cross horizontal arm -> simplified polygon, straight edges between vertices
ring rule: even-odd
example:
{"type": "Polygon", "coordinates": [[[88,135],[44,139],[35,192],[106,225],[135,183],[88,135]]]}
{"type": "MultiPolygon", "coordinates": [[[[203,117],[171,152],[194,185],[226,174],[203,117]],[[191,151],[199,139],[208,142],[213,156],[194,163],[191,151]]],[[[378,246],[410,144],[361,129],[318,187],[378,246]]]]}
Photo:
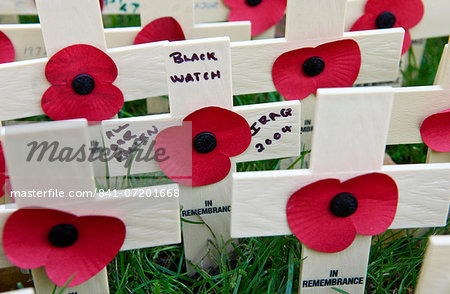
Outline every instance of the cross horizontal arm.
{"type": "Polygon", "coordinates": [[[444,89],[440,86],[425,86],[419,87],[394,88],[394,102],[389,133],[386,145],[423,143],[420,132],[420,127],[423,121],[429,116],[450,108],[450,90],[444,89]]]}
{"type": "MultiPolygon", "coordinates": [[[[295,170],[290,171],[274,171],[239,173],[233,174],[233,199],[232,203],[233,211],[231,219],[231,237],[245,237],[283,235],[292,234],[286,218],[286,205],[289,198],[295,191],[311,183],[328,178],[336,178],[342,181],[361,175],[361,172],[352,172],[311,174],[309,170],[295,170]]],[[[385,166],[380,172],[388,175],[395,180],[399,189],[399,199],[398,210],[394,221],[390,228],[433,227],[446,224],[446,217],[450,202],[450,196],[448,192],[450,188],[450,170],[447,164],[432,164],[426,165],[421,164],[417,165],[407,165],[385,166]]]]}
{"type": "Polygon", "coordinates": [[[235,42],[231,44],[233,83],[233,91],[235,95],[243,94],[269,92],[276,91],[275,87],[272,80],[272,66],[275,61],[281,54],[290,50],[307,47],[315,47],[323,43],[345,39],[352,39],[357,42],[361,50],[361,54],[362,62],[360,72],[356,84],[391,81],[396,79],[398,72],[398,66],[401,54],[401,46],[404,35],[404,30],[400,28],[393,29],[353,32],[344,33],[343,37],[334,39],[315,40],[303,41],[288,41],[282,38],[268,40],[235,42]]]}
{"type": "MultiPolygon", "coordinates": [[[[126,238],[121,250],[128,250],[142,248],[153,247],[163,245],[181,243],[181,237],[179,205],[178,197],[156,197],[163,191],[175,191],[179,189],[175,183],[170,185],[158,186],[143,188],[132,190],[111,190],[109,196],[103,192],[97,193],[96,197],[76,202],[62,203],[51,208],[67,211],[78,216],[89,215],[100,215],[116,217],[122,220],[126,226],[126,238]]],[[[12,206],[0,206],[0,228],[2,228],[8,218],[15,210],[12,206]]],[[[0,268],[5,267],[12,266],[5,256],[0,237],[0,268]]]]}
{"type": "MultiPolygon", "coordinates": [[[[300,144],[299,134],[300,126],[300,103],[297,101],[280,102],[234,107],[233,110],[244,117],[253,129],[254,135],[248,149],[243,153],[233,158],[234,162],[240,162],[292,156],[299,156],[300,144]],[[284,117],[280,114],[290,108],[291,115],[284,117]],[[278,141],[272,138],[277,132],[282,136],[278,141]],[[265,143],[266,138],[274,142],[269,147],[265,143]],[[288,125],[289,131],[283,132],[282,130],[288,125]]],[[[105,141],[105,145],[108,149],[112,144],[116,144],[120,136],[112,132],[129,123],[127,130],[136,135],[151,133],[150,142],[153,140],[157,133],[170,126],[180,125],[183,117],[173,117],[169,114],[163,114],[146,117],[141,117],[126,119],[107,120],[102,123],[103,135],[105,141]]],[[[133,161],[131,167],[131,174],[135,174],[152,172],[160,170],[159,166],[155,160],[149,161],[133,161]]],[[[123,161],[111,160],[108,165],[110,169],[110,174],[114,176],[125,175],[129,172],[123,161]]],[[[123,147],[131,146],[132,142],[128,144],[123,147]]]]}
{"type": "MultiPolygon", "coordinates": [[[[125,101],[147,98],[149,96],[163,95],[167,93],[167,83],[165,75],[160,74],[166,70],[163,59],[164,47],[165,42],[159,42],[157,43],[147,44],[111,49],[107,51],[118,67],[119,75],[114,84],[121,89],[124,96],[125,101]]],[[[45,78],[45,68],[48,58],[44,58],[0,65],[0,79],[3,81],[0,86],[0,102],[3,106],[0,111],[0,120],[8,120],[44,114],[40,104],[41,98],[44,93],[51,84],[45,78]]]]}

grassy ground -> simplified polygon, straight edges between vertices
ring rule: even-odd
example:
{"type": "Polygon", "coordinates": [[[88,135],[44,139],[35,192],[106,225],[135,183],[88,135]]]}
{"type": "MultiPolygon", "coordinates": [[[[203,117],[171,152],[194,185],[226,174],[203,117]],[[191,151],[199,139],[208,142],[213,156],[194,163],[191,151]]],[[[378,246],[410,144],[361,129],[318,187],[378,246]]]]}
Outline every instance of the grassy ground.
{"type": "MultiPolygon", "coordinates": [[[[201,271],[190,278],[186,272],[182,245],[165,246],[154,248],[122,252],[109,264],[108,269],[111,293],[278,293],[298,293],[299,270],[301,262],[301,246],[298,240],[292,236],[279,237],[254,238],[244,239],[238,244],[232,244],[235,248],[234,254],[230,257],[223,251],[217,262],[217,269],[210,271],[201,271]]],[[[412,293],[418,276],[428,235],[433,234],[449,234],[450,226],[445,228],[433,229],[418,238],[414,230],[389,231],[379,236],[374,237],[370,257],[366,289],[366,293],[412,293]]],[[[404,71],[405,86],[426,85],[432,84],[443,46],[447,42],[446,38],[428,40],[423,62],[411,60],[411,66],[404,71]]],[[[423,144],[388,146],[387,151],[395,162],[403,164],[425,162],[427,148],[423,144]]],[[[277,101],[282,100],[278,93],[236,96],[234,100],[235,105],[239,105],[277,101]]],[[[278,159],[267,161],[238,164],[238,171],[279,169],[280,163],[278,159]]],[[[118,116],[126,117],[146,114],[145,101],[134,101],[126,104],[118,116]]],[[[104,20],[107,27],[139,25],[139,17],[112,17],[104,20]]],[[[21,22],[35,22],[35,19],[21,18],[21,22]]]]}

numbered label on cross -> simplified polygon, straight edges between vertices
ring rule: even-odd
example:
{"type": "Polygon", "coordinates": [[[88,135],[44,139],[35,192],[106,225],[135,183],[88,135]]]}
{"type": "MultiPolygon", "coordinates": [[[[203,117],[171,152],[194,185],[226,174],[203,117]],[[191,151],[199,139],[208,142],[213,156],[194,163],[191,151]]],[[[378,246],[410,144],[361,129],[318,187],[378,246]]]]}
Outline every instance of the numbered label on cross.
{"type": "Polygon", "coordinates": [[[0,267],[15,266],[32,269],[37,293],[50,293],[56,285],[62,287],[72,277],[68,288],[62,293],[109,293],[106,272],[103,268],[114,258],[118,251],[172,244],[181,242],[179,208],[179,189],[177,184],[121,190],[104,190],[96,188],[93,173],[93,161],[102,159],[95,156],[89,146],[87,120],[70,120],[61,122],[50,122],[4,127],[2,131],[2,140],[12,188],[11,194],[15,199],[15,204],[8,204],[0,207],[0,229],[3,235],[0,250],[0,267]],[[63,254],[57,254],[56,249],[64,248],[63,254]],[[83,260],[91,261],[86,264],[83,260]]]}
{"type": "Polygon", "coordinates": [[[352,293],[363,293],[372,236],[390,229],[445,226],[448,214],[450,182],[450,164],[426,164],[395,166],[382,166],[394,97],[392,88],[379,87],[373,88],[321,89],[317,92],[316,120],[310,169],[298,170],[233,173],[233,193],[231,227],[232,237],[240,238],[245,237],[283,235],[294,233],[303,244],[300,288],[302,293],[312,293],[333,287],[352,293]]]}
{"type": "Polygon", "coordinates": [[[230,44],[228,38],[219,38],[181,42],[172,42],[167,44],[165,52],[169,89],[170,114],[166,114],[106,121],[102,123],[105,145],[107,149],[118,150],[118,157],[109,162],[110,175],[121,175],[147,173],[161,170],[170,178],[180,184],[180,200],[183,207],[182,217],[187,220],[183,225],[185,253],[188,260],[205,268],[213,264],[212,260],[207,256],[209,239],[219,244],[229,239],[229,221],[231,198],[230,174],[236,170],[236,162],[281,158],[292,155],[298,155],[300,146],[299,137],[300,103],[296,101],[271,103],[233,107],[231,76],[230,44]],[[217,239],[215,239],[209,230],[213,232],[217,239]]]}

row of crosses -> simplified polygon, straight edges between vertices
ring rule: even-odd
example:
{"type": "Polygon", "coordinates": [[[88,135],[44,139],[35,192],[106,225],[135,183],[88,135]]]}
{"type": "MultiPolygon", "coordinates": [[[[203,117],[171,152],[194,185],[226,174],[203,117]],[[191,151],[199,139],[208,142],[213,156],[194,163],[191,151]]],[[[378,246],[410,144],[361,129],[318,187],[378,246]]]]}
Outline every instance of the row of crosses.
{"type": "MultiPolygon", "coordinates": [[[[215,256],[209,241],[226,242],[230,237],[230,210],[210,215],[190,216],[188,212],[211,207],[230,207],[233,194],[231,236],[291,234],[286,224],[286,203],[291,194],[308,183],[327,177],[345,180],[370,171],[385,173],[395,179],[399,189],[399,208],[393,227],[420,227],[442,225],[448,209],[449,164],[383,168],[380,162],[386,143],[410,143],[402,140],[418,140],[417,123],[427,116],[450,107],[446,94],[448,83],[442,73],[438,85],[427,88],[394,89],[389,88],[365,89],[319,90],[314,111],[315,98],[311,96],[302,102],[302,111],[298,101],[233,107],[232,94],[268,92],[275,90],[270,71],[274,60],[287,51],[304,47],[311,47],[341,39],[355,39],[361,49],[362,64],[357,82],[377,82],[393,79],[400,56],[403,33],[402,29],[348,33],[343,32],[346,1],[315,1],[314,6],[308,1],[288,1],[286,37],[277,40],[249,41],[230,44],[227,38],[171,43],[163,42],[107,50],[98,4],[87,0],[69,1],[56,4],[56,0],[37,0],[45,47],[49,58],[65,47],[80,43],[92,45],[108,53],[119,67],[119,76],[114,84],[122,90],[126,101],[168,94],[171,112],[163,115],[104,121],[102,125],[102,137],[107,147],[117,144],[117,131],[125,127],[134,136],[156,129],[158,133],[169,127],[179,126],[185,117],[201,108],[216,107],[231,110],[244,118],[253,131],[249,147],[241,154],[232,158],[228,176],[215,183],[199,187],[179,186],[183,218],[204,225],[183,223],[183,234],[186,257],[190,262],[208,268],[215,256]],[[303,120],[315,114],[315,133],[310,170],[235,174],[235,163],[239,162],[296,156],[300,149],[300,112],[303,120]],[[210,73],[207,83],[177,83],[171,78],[190,73],[210,73]],[[176,62],[175,52],[188,56],[215,53],[208,62],[176,62]],[[427,194],[434,195],[426,209],[420,206],[427,194]],[[400,128],[406,128],[410,138],[399,138],[400,128]],[[401,125],[405,116],[412,117],[413,123],[401,125]],[[317,21],[319,12],[327,16],[317,21]],[[405,106],[409,106],[412,112],[405,113],[405,106]],[[409,97],[418,102],[405,101],[409,97]],[[265,143],[264,150],[257,146],[265,143]],[[81,8],[74,12],[73,6],[81,8]],[[355,123],[365,121],[366,125],[355,123]]],[[[28,151],[25,147],[29,141],[57,137],[70,147],[83,142],[89,146],[86,121],[73,121],[38,125],[32,128],[9,128],[4,136],[6,157],[13,187],[18,190],[59,188],[63,190],[95,190],[92,167],[86,163],[43,167],[42,162],[32,168],[24,160],[28,151]]],[[[127,226],[127,240],[132,240],[131,244],[124,242],[123,250],[180,242],[178,204],[175,200],[161,201],[163,209],[152,203],[133,202],[129,199],[109,199],[101,202],[108,208],[106,214],[120,216],[127,226]],[[166,238],[150,239],[151,230],[164,231],[163,225],[170,229],[166,238]],[[150,227],[148,216],[168,220],[160,227],[150,227]],[[138,211],[143,205],[155,210],[152,214],[138,211]],[[168,214],[157,214],[158,208],[168,214]]],[[[0,113],[1,120],[13,119],[42,114],[40,98],[49,85],[43,74],[48,58],[1,65],[0,72],[2,79],[0,98],[5,106],[0,113]]],[[[303,255],[308,257],[303,263],[302,281],[321,279],[332,270],[348,275],[365,276],[370,238],[358,235],[349,249],[341,254],[321,254],[304,246],[303,255]],[[354,263],[347,261],[348,254],[358,260],[354,263]],[[334,264],[342,268],[325,268],[334,264]]],[[[119,161],[111,161],[108,167],[112,176],[150,172],[161,170],[156,162],[134,162],[130,171],[119,161]]],[[[53,207],[75,212],[79,209],[92,211],[92,201],[55,204],[18,199],[18,208],[33,205],[53,207]]],[[[78,293],[100,289],[96,293],[108,293],[104,271],[94,279],[77,288],[78,293]]],[[[33,273],[39,289],[50,289],[40,268],[33,273]]],[[[13,212],[5,209],[3,221],[13,212]]],[[[364,284],[359,283],[355,289],[362,291],[364,284]]],[[[131,147],[132,142],[125,142],[122,148],[131,147]]]]}

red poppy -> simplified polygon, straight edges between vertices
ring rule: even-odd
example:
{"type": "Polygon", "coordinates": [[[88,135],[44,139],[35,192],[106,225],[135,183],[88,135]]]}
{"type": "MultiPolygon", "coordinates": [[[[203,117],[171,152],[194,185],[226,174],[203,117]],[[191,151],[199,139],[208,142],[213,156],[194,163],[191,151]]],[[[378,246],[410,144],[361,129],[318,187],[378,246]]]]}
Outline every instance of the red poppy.
{"type": "Polygon", "coordinates": [[[55,54],[48,62],[46,66],[45,73],[47,79],[52,85],[44,94],[41,101],[42,108],[47,115],[55,120],[60,120],[80,118],[85,118],[89,121],[96,122],[111,118],[119,112],[124,102],[123,94],[117,87],[112,84],[118,76],[118,70],[113,60],[106,54],[102,51],[92,46],[80,44],[67,47],[55,54]]]}
{"type": "Polygon", "coordinates": [[[6,256],[13,264],[21,268],[33,269],[44,266],[49,279],[58,286],[64,286],[72,277],[69,287],[76,286],[86,281],[95,275],[109,263],[119,251],[125,239],[126,231],[124,223],[118,218],[103,216],[77,216],[66,212],[49,209],[20,209],[15,212],[7,219],[3,231],[3,245],[6,256]]]}
{"type": "Polygon", "coordinates": [[[168,128],[159,133],[155,140],[155,150],[161,149],[166,151],[167,159],[159,162],[162,171],[171,179],[180,184],[188,186],[203,186],[219,182],[227,176],[231,167],[230,157],[238,155],[244,152],[249,146],[251,139],[251,130],[246,120],[241,116],[231,111],[218,107],[206,107],[189,114],[183,121],[182,126],[177,126],[168,128]]]}
{"type": "Polygon", "coordinates": [[[231,21],[243,21],[247,20],[251,21],[251,36],[255,36],[260,34],[267,30],[279,22],[283,18],[287,4],[287,0],[224,0],[224,3],[231,9],[228,20],[231,21]]]}
{"type": "Polygon", "coordinates": [[[425,119],[421,126],[420,130],[422,138],[426,145],[430,148],[435,151],[442,152],[450,152],[450,109],[448,109],[439,113],[432,115],[425,119]]]}
{"type": "Polygon", "coordinates": [[[163,17],[153,21],[144,27],[138,34],[135,39],[134,44],[139,44],[155,42],[168,40],[169,41],[175,41],[186,40],[184,33],[179,23],[172,17],[163,17]]]}
{"type": "Polygon", "coordinates": [[[378,173],[371,173],[351,179],[342,183],[337,179],[327,179],[318,181],[300,189],[293,194],[288,201],[286,210],[288,222],[292,231],[299,240],[312,249],[317,251],[331,253],[342,251],[351,245],[357,233],[368,236],[379,234],[387,230],[393,221],[396,213],[398,198],[398,191],[395,181],[387,175],[378,173]]]}
{"type": "Polygon", "coordinates": [[[15,58],[15,50],[13,45],[10,39],[9,39],[7,35],[0,31],[0,63],[4,63],[13,62],[15,58]]]}
{"type": "Polygon", "coordinates": [[[6,181],[6,167],[2,144],[0,142],[0,198],[4,196],[5,194],[4,188],[6,181]]]}
{"type": "Polygon", "coordinates": [[[422,18],[424,13],[424,7],[421,0],[411,0],[407,1],[403,0],[368,0],[365,7],[364,15],[359,18],[351,27],[351,31],[355,31],[401,27],[405,29],[405,37],[402,51],[402,55],[408,51],[411,44],[411,38],[409,30],[418,24],[422,18]]]}
{"type": "Polygon", "coordinates": [[[318,88],[347,87],[351,87],[358,77],[361,64],[361,55],[359,45],[353,40],[343,40],[334,42],[323,44],[315,48],[303,48],[287,52],[278,57],[275,62],[272,69],[272,76],[274,84],[277,89],[283,97],[289,100],[302,100],[312,93],[316,93],[318,88]]]}

